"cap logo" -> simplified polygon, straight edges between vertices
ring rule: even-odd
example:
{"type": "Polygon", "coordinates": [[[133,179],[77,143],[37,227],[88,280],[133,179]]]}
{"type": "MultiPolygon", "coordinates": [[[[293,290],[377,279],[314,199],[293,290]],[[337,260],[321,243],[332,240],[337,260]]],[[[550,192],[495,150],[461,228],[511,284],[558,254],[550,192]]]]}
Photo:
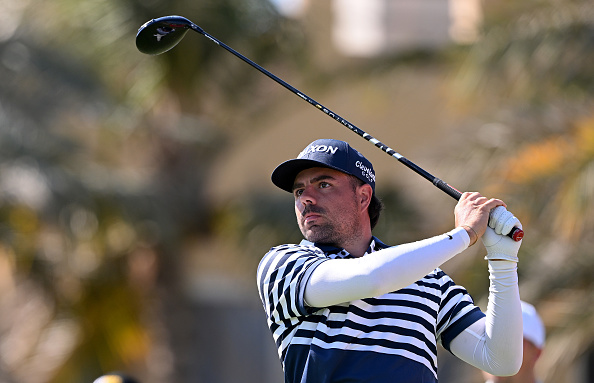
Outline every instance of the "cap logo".
{"type": "Polygon", "coordinates": [[[375,175],[372,170],[372,169],[366,166],[360,161],[356,161],[355,166],[360,169],[363,176],[371,182],[375,183],[375,175]]]}
{"type": "Polygon", "coordinates": [[[301,158],[308,154],[318,152],[325,152],[333,155],[337,152],[339,148],[337,147],[326,145],[311,145],[301,152],[297,158],[301,158]]]}

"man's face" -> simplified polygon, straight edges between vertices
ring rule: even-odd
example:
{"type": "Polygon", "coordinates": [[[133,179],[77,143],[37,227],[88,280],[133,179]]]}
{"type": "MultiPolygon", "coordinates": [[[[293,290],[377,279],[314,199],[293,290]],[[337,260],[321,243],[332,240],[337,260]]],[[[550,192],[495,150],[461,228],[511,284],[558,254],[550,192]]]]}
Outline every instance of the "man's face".
{"type": "Polygon", "coordinates": [[[357,192],[353,185],[352,177],[337,170],[319,167],[304,170],[296,176],[293,188],[293,193],[295,200],[295,211],[298,224],[303,235],[307,241],[333,245],[342,247],[351,240],[361,235],[361,210],[357,192]]]}

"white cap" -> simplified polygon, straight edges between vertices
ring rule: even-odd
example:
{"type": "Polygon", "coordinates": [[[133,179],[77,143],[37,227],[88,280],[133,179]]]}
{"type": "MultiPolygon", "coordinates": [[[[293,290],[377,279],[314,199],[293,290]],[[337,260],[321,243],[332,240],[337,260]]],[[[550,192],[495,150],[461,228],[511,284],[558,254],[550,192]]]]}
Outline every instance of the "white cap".
{"type": "Polygon", "coordinates": [[[545,329],[542,321],[534,306],[526,302],[521,301],[523,325],[523,336],[537,347],[540,349],[543,349],[545,342],[545,329]]]}

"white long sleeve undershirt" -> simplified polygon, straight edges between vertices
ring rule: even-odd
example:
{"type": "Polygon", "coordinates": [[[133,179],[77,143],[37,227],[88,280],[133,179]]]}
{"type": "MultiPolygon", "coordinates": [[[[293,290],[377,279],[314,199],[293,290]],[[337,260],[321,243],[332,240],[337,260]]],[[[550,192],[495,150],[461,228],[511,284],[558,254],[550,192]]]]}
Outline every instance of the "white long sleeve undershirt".
{"type": "Polygon", "coordinates": [[[489,261],[490,289],[486,317],[474,323],[452,340],[450,348],[453,354],[470,364],[494,375],[505,376],[514,375],[521,368],[523,351],[522,340],[522,316],[517,273],[517,263],[509,261],[489,261]]]}
{"type": "MultiPolygon", "coordinates": [[[[356,259],[333,259],[322,263],[313,270],[305,286],[304,298],[308,305],[314,307],[325,307],[355,300],[382,295],[389,292],[401,289],[422,278],[468,247],[470,240],[465,228],[456,228],[448,233],[412,243],[386,248],[356,259]]],[[[450,343],[451,351],[461,359],[494,375],[512,375],[519,369],[522,359],[522,326],[521,311],[517,280],[517,266],[515,262],[505,261],[489,261],[490,283],[489,302],[485,318],[476,322],[461,333],[450,343]]]]}

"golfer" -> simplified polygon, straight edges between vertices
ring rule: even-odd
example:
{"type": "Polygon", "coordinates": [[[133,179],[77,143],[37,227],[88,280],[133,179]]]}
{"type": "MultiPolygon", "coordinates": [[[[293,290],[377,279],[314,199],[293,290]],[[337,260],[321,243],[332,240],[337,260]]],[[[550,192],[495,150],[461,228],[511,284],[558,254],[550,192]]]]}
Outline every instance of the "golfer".
{"type": "Polygon", "coordinates": [[[504,201],[484,197],[478,193],[463,193],[454,210],[454,228],[449,232],[416,242],[389,247],[371,234],[383,206],[375,194],[375,174],[372,164],[346,142],[329,139],[312,141],[298,156],[279,165],[272,173],[272,181],[278,187],[294,194],[297,223],[305,239],[300,244],[287,244],[274,247],[262,258],[257,271],[258,290],[284,371],[285,383],[365,382],[370,383],[437,382],[437,344],[474,366],[495,375],[515,375],[522,364],[522,315],[517,280],[517,255],[520,244],[503,235],[521,223],[505,209],[504,201]],[[490,278],[490,294],[486,314],[475,306],[470,295],[438,267],[480,239],[485,247],[490,278]]]}

